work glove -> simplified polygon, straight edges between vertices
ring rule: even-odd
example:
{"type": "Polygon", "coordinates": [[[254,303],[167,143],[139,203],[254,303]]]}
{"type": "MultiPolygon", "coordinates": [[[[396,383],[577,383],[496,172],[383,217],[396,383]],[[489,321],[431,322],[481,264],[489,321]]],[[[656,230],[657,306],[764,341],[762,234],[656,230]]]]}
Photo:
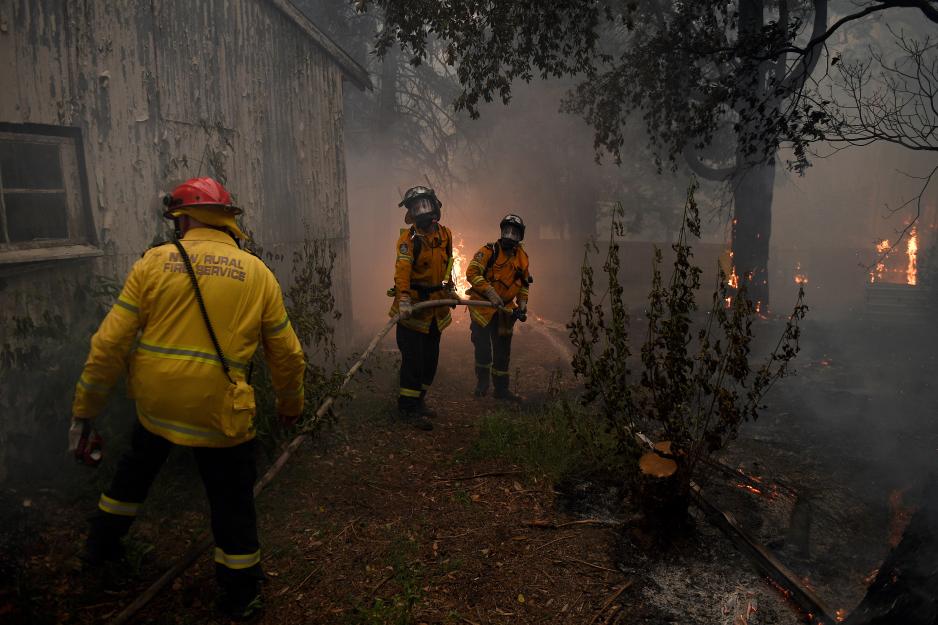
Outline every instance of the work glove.
{"type": "Polygon", "coordinates": [[[504,304],[503,300],[492,286],[488,286],[483,292],[483,295],[494,305],[499,308],[503,308],[504,304]]]}
{"type": "Polygon", "coordinates": [[[399,301],[399,311],[401,320],[405,320],[410,318],[413,313],[413,307],[409,298],[409,297],[402,296],[399,301]]]}
{"type": "MultiPolygon", "coordinates": [[[[459,296],[457,292],[456,287],[452,282],[446,284],[445,296],[447,299],[451,299],[458,300],[459,296]]],[[[451,304],[449,308],[454,309],[458,306],[455,304],[451,304]]]]}
{"type": "Polygon", "coordinates": [[[514,312],[515,318],[523,322],[526,321],[527,315],[527,300],[518,298],[517,302],[517,306],[514,312]]]}
{"type": "Polygon", "coordinates": [[[74,454],[76,461],[91,467],[97,467],[103,458],[103,439],[93,427],[89,419],[83,419],[73,418],[71,424],[68,435],[69,445],[68,451],[74,454]]]}

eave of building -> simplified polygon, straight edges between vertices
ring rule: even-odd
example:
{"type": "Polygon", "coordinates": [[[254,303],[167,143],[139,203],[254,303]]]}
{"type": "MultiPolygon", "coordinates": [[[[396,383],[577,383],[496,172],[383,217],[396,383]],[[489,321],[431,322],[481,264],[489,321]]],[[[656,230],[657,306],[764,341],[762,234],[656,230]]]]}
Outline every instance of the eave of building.
{"type": "Polygon", "coordinates": [[[298,26],[313,42],[327,53],[336,63],[350,81],[362,90],[372,89],[372,84],[367,70],[356,61],[327,35],[322,31],[301,11],[288,0],[267,0],[298,26]]]}

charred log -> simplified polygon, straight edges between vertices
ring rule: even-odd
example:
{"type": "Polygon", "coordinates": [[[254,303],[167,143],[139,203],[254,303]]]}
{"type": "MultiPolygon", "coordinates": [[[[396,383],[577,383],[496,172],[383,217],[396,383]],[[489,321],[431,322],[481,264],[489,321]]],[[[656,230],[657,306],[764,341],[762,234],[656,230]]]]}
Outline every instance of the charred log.
{"type": "Polygon", "coordinates": [[[846,621],[846,625],[935,625],[938,621],[938,479],[931,475],[922,493],[921,505],[913,515],[899,543],[887,557],[869,588],[865,597],[846,621]]]}

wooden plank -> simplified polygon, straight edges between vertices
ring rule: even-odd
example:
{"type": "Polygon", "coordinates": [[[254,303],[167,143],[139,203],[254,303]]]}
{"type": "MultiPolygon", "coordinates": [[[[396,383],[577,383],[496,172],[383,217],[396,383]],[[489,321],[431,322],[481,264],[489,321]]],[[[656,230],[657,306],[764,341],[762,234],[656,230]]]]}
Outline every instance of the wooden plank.
{"type": "Polygon", "coordinates": [[[52,247],[42,247],[5,251],[0,251],[0,265],[16,264],[59,260],[89,258],[103,256],[103,250],[87,245],[64,245],[52,247]]]}

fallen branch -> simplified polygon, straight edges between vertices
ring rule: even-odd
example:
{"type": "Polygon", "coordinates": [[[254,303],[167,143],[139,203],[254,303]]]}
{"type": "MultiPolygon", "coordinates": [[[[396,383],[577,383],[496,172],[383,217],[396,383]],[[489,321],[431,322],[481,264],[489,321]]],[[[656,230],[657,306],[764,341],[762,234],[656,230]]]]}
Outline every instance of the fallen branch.
{"type": "Polygon", "coordinates": [[[443,482],[447,482],[466,481],[480,478],[489,477],[513,475],[517,475],[525,472],[518,470],[512,470],[510,471],[499,471],[489,472],[465,476],[461,476],[446,478],[433,478],[434,481],[443,482]]]}
{"type": "MultiPolygon", "coordinates": [[[[589,625],[593,625],[597,620],[616,599],[621,596],[623,592],[633,585],[633,580],[629,579],[616,590],[607,600],[601,608],[591,620],[589,625]]],[[[604,623],[608,621],[607,618],[604,623]]]]}
{"type": "Polygon", "coordinates": [[[384,578],[371,590],[370,595],[373,597],[378,591],[380,589],[387,583],[394,578],[394,571],[384,578]]]}
{"type": "Polygon", "coordinates": [[[759,490],[763,490],[767,487],[774,487],[775,492],[785,491],[792,497],[797,497],[798,493],[796,489],[790,485],[784,482],[776,480],[768,480],[764,481],[749,475],[740,469],[732,467],[719,460],[715,460],[708,458],[703,458],[703,463],[728,477],[742,481],[750,486],[759,490]]]}
{"type": "Polygon", "coordinates": [[[618,570],[609,568],[582,560],[574,558],[567,558],[560,561],[564,561],[581,564],[586,566],[600,570],[621,574],[622,572],[618,570]]]}
{"type": "Polygon", "coordinates": [[[597,519],[587,519],[558,523],[552,521],[536,519],[524,522],[521,524],[526,527],[532,527],[544,529],[560,529],[571,526],[584,525],[602,526],[619,527],[625,523],[620,521],[597,519]]]}
{"type": "Polygon", "coordinates": [[[569,534],[555,539],[553,539],[535,547],[532,551],[532,554],[550,545],[564,540],[568,540],[574,536],[573,534],[569,534]]]}

